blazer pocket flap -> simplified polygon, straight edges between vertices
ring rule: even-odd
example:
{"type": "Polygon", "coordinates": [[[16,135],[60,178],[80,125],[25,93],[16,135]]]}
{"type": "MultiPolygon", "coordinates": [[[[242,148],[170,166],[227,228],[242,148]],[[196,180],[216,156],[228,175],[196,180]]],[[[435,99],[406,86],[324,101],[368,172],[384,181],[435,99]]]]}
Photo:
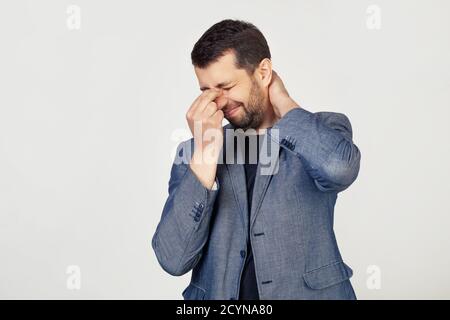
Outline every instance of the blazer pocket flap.
{"type": "Polygon", "coordinates": [[[205,290],[201,288],[194,284],[190,283],[186,289],[182,292],[182,295],[185,300],[203,300],[206,292],[205,290]]]}
{"type": "Polygon", "coordinates": [[[347,265],[343,261],[339,261],[307,272],[303,274],[303,278],[308,287],[312,289],[323,289],[334,285],[342,282],[351,278],[353,274],[353,270],[347,265]]]}

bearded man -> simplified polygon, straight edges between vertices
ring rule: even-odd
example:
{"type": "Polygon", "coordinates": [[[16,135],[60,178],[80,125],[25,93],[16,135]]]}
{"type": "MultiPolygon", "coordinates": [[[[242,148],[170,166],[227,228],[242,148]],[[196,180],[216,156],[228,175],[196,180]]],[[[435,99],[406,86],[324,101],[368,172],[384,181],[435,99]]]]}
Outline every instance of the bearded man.
{"type": "Polygon", "coordinates": [[[263,300],[268,299],[357,299],[350,280],[353,272],[341,256],[333,229],[334,209],[338,193],[348,188],[357,178],[360,165],[360,151],[354,143],[350,121],[344,114],[332,112],[310,112],[296,102],[288,93],[281,79],[273,69],[269,47],[263,34],[252,24],[244,21],[227,19],[217,23],[207,30],[195,44],[191,56],[201,93],[188,109],[186,119],[194,137],[179,144],[172,168],[168,189],[169,194],[152,241],[152,246],[163,269],[172,275],[179,276],[192,270],[191,282],[182,294],[186,300],[219,299],[263,300]],[[222,126],[224,118],[230,123],[222,126]]]}

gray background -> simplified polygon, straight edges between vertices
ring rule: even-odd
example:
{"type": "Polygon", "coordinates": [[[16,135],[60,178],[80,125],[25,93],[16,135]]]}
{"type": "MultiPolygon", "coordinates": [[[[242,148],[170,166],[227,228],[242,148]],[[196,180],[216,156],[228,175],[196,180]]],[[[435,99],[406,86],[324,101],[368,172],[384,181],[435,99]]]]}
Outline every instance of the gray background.
{"type": "Polygon", "coordinates": [[[428,298],[450,298],[449,180],[450,34],[450,1],[297,1],[80,1],[12,1],[1,1],[0,10],[0,298],[98,298],[181,299],[181,292],[188,284],[190,274],[180,277],[168,276],[158,265],[150,244],[165,201],[172,153],[180,138],[186,138],[185,112],[200,91],[189,59],[192,45],[208,27],[224,18],[239,18],[255,23],[266,36],[272,51],[274,68],[280,74],[292,96],[309,111],[333,111],[345,113],[352,122],[355,140],[363,155],[359,178],[349,189],[340,194],[336,208],[336,233],[344,259],[354,270],[353,284],[359,299],[428,298]],[[78,265],[81,270],[81,290],[71,290],[66,287],[68,265],[78,265]],[[81,8],[81,29],[72,31],[67,25],[67,8],[71,3],[81,8]],[[366,26],[369,4],[381,8],[381,29],[372,30],[366,26]],[[381,288],[372,290],[367,284],[371,264],[381,271],[381,288]]]}

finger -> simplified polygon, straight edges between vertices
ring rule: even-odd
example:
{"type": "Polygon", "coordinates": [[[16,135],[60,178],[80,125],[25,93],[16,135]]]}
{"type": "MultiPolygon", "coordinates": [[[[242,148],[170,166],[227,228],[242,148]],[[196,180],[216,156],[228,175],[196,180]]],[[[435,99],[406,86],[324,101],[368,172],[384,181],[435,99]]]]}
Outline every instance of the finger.
{"type": "Polygon", "coordinates": [[[207,90],[203,93],[198,102],[198,105],[196,109],[200,112],[201,112],[205,109],[207,105],[218,97],[222,92],[222,90],[220,89],[211,89],[207,90]]]}
{"type": "Polygon", "coordinates": [[[217,89],[213,88],[214,89],[210,89],[206,90],[196,98],[187,112],[187,115],[191,115],[189,116],[193,118],[199,117],[208,104],[210,102],[214,100],[222,91],[221,89],[217,89]]]}
{"type": "Polygon", "coordinates": [[[213,118],[216,120],[220,121],[224,119],[224,114],[222,110],[218,110],[212,115],[212,119],[213,118]]]}
{"type": "Polygon", "coordinates": [[[272,69],[272,75],[271,84],[273,84],[279,77],[276,71],[272,69]]]}
{"type": "Polygon", "coordinates": [[[194,115],[201,97],[203,96],[205,92],[202,92],[201,94],[196,97],[196,98],[192,103],[190,107],[187,112],[187,114],[194,115]]]}
{"type": "Polygon", "coordinates": [[[212,101],[206,107],[203,112],[203,115],[206,117],[210,117],[215,114],[218,109],[217,105],[216,103],[212,101]]]}

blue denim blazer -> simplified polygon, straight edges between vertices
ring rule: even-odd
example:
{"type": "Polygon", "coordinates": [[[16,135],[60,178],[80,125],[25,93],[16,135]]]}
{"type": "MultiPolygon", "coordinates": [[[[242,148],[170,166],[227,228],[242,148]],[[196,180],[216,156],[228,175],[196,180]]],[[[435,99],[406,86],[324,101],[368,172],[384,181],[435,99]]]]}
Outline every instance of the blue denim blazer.
{"type": "MultiPolygon", "coordinates": [[[[276,152],[277,167],[272,174],[258,174],[255,181],[251,212],[248,212],[245,175],[243,164],[225,162],[217,167],[216,190],[209,190],[202,185],[191,170],[188,164],[192,154],[193,138],[179,144],[177,151],[177,156],[172,166],[167,198],[160,221],[152,238],[152,247],[162,268],[171,275],[180,276],[192,270],[190,285],[181,293],[185,300],[216,299],[236,299],[239,295],[240,279],[246,255],[247,241],[251,239],[258,288],[260,299],[357,299],[350,280],[353,271],[342,259],[333,229],[334,209],[338,193],[350,186],[357,177],[360,165],[360,151],[352,140],[352,129],[348,118],[343,113],[325,112],[312,113],[302,108],[295,108],[287,113],[267,131],[265,137],[279,148],[271,148],[270,155],[276,152]]],[[[224,155],[227,151],[226,146],[236,140],[224,138],[224,155]]],[[[229,123],[224,129],[234,128],[229,123]]],[[[259,163],[258,170],[264,167],[259,163]]]]}

